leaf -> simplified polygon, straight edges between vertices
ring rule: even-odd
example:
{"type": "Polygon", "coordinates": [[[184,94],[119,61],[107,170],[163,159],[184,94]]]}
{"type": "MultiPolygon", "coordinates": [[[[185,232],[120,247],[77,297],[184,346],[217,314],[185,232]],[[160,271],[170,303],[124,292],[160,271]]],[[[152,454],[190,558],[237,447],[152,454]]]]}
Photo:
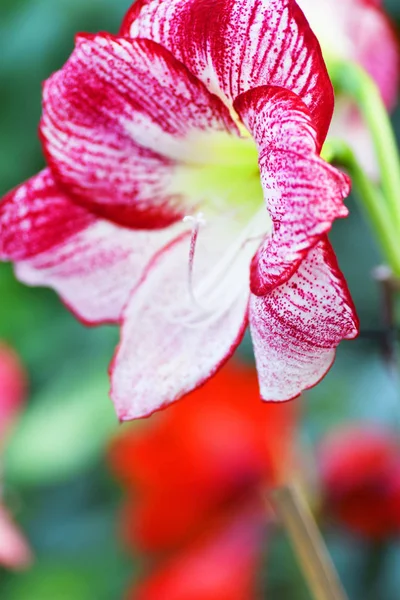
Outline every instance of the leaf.
{"type": "Polygon", "coordinates": [[[5,452],[6,481],[19,484],[30,485],[53,483],[64,480],[74,474],[90,467],[104,451],[104,447],[110,436],[117,428],[117,420],[111,402],[108,397],[108,378],[104,366],[91,363],[77,369],[71,369],[51,383],[28,407],[17,426],[5,452]]]}

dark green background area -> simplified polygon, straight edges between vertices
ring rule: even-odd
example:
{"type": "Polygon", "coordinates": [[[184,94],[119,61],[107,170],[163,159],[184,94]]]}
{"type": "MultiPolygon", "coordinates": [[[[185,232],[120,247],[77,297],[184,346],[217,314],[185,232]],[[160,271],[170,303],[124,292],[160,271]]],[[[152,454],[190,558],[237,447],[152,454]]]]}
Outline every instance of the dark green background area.
{"type": "MultiPolygon", "coordinates": [[[[23,574],[13,575],[0,570],[0,600],[117,600],[138,568],[119,548],[116,536],[116,513],[121,494],[105,468],[104,452],[108,439],[119,427],[108,394],[107,366],[119,334],[111,327],[88,329],[77,323],[51,290],[27,288],[15,281],[9,265],[0,265],[0,338],[12,344],[21,355],[29,372],[30,394],[28,406],[16,430],[5,457],[5,499],[26,532],[36,556],[34,568],[23,574]]],[[[130,0],[0,0],[0,195],[39,170],[44,165],[37,133],[41,104],[41,84],[52,72],[60,67],[72,51],[75,32],[107,30],[116,33],[123,15],[130,4],[130,0]]],[[[336,223],[331,237],[354,298],[361,321],[362,332],[359,340],[340,345],[335,366],[323,382],[302,400],[304,407],[303,438],[312,445],[329,429],[347,420],[367,419],[393,426],[399,422],[400,408],[396,383],[390,375],[383,358],[381,333],[384,327],[381,311],[379,290],[371,276],[372,269],[381,262],[379,252],[353,198],[347,200],[351,211],[349,219],[336,223]]],[[[340,530],[332,530],[327,526],[324,532],[352,600],[398,600],[400,585],[400,544],[394,542],[383,548],[372,548],[340,530]]],[[[308,595],[284,536],[274,536],[261,583],[272,600],[306,600],[308,595]]],[[[392,0],[386,4],[400,22],[400,1],[392,0]]],[[[240,351],[245,359],[252,356],[247,338],[240,351]]],[[[393,119],[400,130],[399,112],[393,119]]]]}

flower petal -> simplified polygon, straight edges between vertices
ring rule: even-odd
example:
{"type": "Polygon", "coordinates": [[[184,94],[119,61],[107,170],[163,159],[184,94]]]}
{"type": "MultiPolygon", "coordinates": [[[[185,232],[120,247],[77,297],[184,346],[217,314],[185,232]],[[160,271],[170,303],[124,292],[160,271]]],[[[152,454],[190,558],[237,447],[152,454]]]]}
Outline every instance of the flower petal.
{"type": "Polygon", "coordinates": [[[131,291],[140,279],[149,261],[156,252],[178,234],[179,226],[151,232],[127,230],[95,217],[85,209],[75,205],[54,180],[50,171],[46,169],[6,196],[0,207],[0,259],[15,261],[17,277],[26,284],[50,286],[58,292],[64,301],[79,318],[87,323],[110,322],[119,321],[123,307],[131,291]]]}
{"type": "Polygon", "coordinates": [[[342,339],[352,339],[358,334],[358,319],[346,284],[337,264],[336,258],[328,240],[324,238],[308,255],[290,280],[265,297],[252,296],[250,303],[250,325],[260,383],[261,398],[268,401],[281,401],[291,399],[299,395],[302,391],[315,385],[326,373],[333,363],[336,347],[342,339]]]}
{"type": "Polygon", "coordinates": [[[318,43],[296,3],[290,0],[187,0],[139,0],[132,6],[125,19],[121,30],[124,35],[151,39],[165,46],[215,93],[226,100],[229,106],[240,93],[262,85],[271,85],[289,89],[298,94],[308,107],[318,131],[319,144],[323,143],[333,111],[333,93],[318,43]]]}
{"type": "Polygon", "coordinates": [[[371,134],[360,112],[353,102],[348,97],[339,96],[336,100],[334,113],[329,132],[330,137],[343,140],[351,147],[362,167],[373,181],[379,181],[380,173],[376,152],[371,134]]]}
{"type": "Polygon", "coordinates": [[[205,248],[196,252],[194,280],[198,285],[191,286],[188,265],[190,238],[185,236],[155,260],[145,280],[135,291],[124,315],[121,342],[111,369],[112,379],[112,396],[120,420],[126,420],[146,416],[178,399],[183,395],[197,387],[213,375],[232,353],[240,341],[247,323],[249,264],[254,251],[250,243],[229,268],[220,269],[221,254],[225,248],[225,241],[212,230],[208,236],[204,231],[205,248]]]}
{"type": "Polygon", "coordinates": [[[21,261],[28,260],[37,255],[48,251],[58,244],[63,244],[68,238],[91,225],[96,219],[92,214],[78,206],[74,205],[56,183],[49,169],[45,169],[25,183],[10,192],[5,196],[0,204],[0,260],[6,261],[21,261]]]}
{"type": "Polygon", "coordinates": [[[360,63],[377,83],[386,106],[390,109],[394,109],[398,95],[400,76],[400,57],[398,36],[393,25],[381,7],[373,6],[365,0],[361,0],[362,8],[355,15],[353,10],[353,20],[351,26],[351,34],[354,40],[355,52],[354,60],[360,63]],[[371,44],[371,40],[379,40],[379,44],[371,44]]]}
{"type": "Polygon", "coordinates": [[[105,34],[79,36],[76,47],[67,63],[46,82],[44,89],[44,110],[41,125],[41,134],[48,161],[58,179],[73,196],[75,200],[102,216],[121,224],[136,228],[156,228],[168,225],[193,211],[195,202],[187,198],[186,192],[176,188],[175,181],[190,162],[205,159],[197,156],[198,148],[197,139],[212,132],[221,134],[238,133],[227,109],[219,99],[209,93],[203,84],[198,80],[164,48],[148,40],[130,40],[105,34]]]}
{"type": "Polygon", "coordinates": [[[317,130],[313,127],[310,114],[304,103],[293,93],[279,88],[259,87],[239,96],[235,101],[234,106],[255,138],[259,151],[259,165],[265,200],[274,226],[272,235],[264,242],[253,262],[251,284],[252,293],[262,296],[290,278],[305,255],[331,227],[332,222],[335,218],[347,216],[348,212],[342,201],[349,192],[349,181],[347,177],[317,156],[317,130]]]}
{"type": "Polygon", "coordinates": [[[22,405],[26,397],[27,389],[27,377],[24,369],[18,356],[11,348],[0,342],[0,451],[5,440],[10,428],[19,414],[22,405]]]}
{"type": "Polygon", "coordinates": [[[341,0],[339,9],[336,0],[298,0],[298,4],[305,14],[314,32],[320,41],[325,56],[339,57],[360,64],[371,76],[377,84],[388,108],[394,107],[398,91],[399,79],[399,46],[394,28],[381,6],[381,0],[341,0]],[[371,40],[379,40],[379,43],[371,43],[371,40]]]}

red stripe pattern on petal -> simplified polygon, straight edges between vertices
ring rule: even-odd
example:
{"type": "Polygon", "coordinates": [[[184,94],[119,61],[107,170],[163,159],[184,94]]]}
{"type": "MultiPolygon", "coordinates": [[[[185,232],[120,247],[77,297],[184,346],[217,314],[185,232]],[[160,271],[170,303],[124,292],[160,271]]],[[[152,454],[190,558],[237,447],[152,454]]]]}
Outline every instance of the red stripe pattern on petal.
{"type": "Polygon", "coordinates": [[[57,244],[61,244],[72,235],[84,229],[95,221],[95,217],[86,210],[72,203],[60,189],[49,169],[45,169],[22,185],[8,193],[0,204],[0,260],[15,261],[25,260],[47,251],[57,244]]]}
{"type": "Polygon", "coordinates": [[[238,95],[258,86],[271,85],[286,88],[296,93],[308,106],[318,131],[318,144],[322,145],[328,129],[333,110],[333,92],[322,57],[319,45],[303,14],[293,0],[138,0],[129,11],[122,26],[122,34],[134,37],[142,37],[155,40],[167,48],[214,92],[231,104],[238,95]]]}
{"type": "Polygon", "coordinates": [[[41,125],[41,134],[48,161],[57,177],[75,199],[99,215],[126,226],[137,228],[157,228],[166,226],[193,211],[193,203],[178,191],[172,189],[175,171],[187,158],[188,146],[196,133],[208,131],[237,132],[228,110],[219,99],[211,95],[197,79],[164,48],[148,40],[130,40],[101,34],[81,36],[77,39],[76,49],[64,67],[47,80],[44,89],[44,107],[41,125]]]}
{"type": "Polygon", "coordinates": [[[132,290],[141,278],[149,261],[157,251],[179,233],[179,226],[156,231],[131,231],[95,217],[82,207],[75,205],[54,180],[50,171],[46,169],[6,196],[0,207],[0,259],[15,261],[17,277],[26,284],[49,286],[56,290],[77,317],[87,323],[112,322],[119,321],[123,307],[132,290]]]}
{"type": "Polygon", "coordinates": [[[290,280],[264,297],[252,296],[250,303],[250,325],[254,348],[262,398],[268,401],[284,401],[296,397],[304,390],[316,385],[330,368],[335,357],[335,349],[341,340],[355,338],[358,332],[358,319],[345,281],[340,271],[333,251],[328,240],[324,238],[310,253],[290,280]]]}
{"type": "Polygon", "coordinates": [[[348,212],[342,201],[349,192],[349,178],[317,156],[317,132],[313,126],[310,114],[304,103],[294,93],[278,88],[260,87],[243,94],[236,99],[234,106],[255,138],[259,151],[259,165],[265,201],[274,226],[272,234],[261,246],[253,262],[251,278],[252,293],[262,296],[290,278],[306,254],[330,228],[334,219],[347,216],[348,212]]]}

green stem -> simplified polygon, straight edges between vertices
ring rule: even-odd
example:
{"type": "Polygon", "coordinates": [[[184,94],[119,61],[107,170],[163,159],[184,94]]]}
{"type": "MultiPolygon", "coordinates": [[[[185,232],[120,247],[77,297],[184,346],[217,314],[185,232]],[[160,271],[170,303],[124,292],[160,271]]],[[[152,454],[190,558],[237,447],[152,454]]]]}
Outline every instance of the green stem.
{"type": "Polygon", "coordinates": [[[400,231],[393,219],[388,206],[385,201],[380,190],[369,179],[359,164],[353,152],[347,144],[340,140],[331,139],[327,141],[323,148],[322,155],[325,160],[339,165],[346,169],[351,178],[364,210],[365,211],[378,239],[388,264],[395,275],[400,275],[400,231]]]}
{"type": "Polygon", "coordinates": [[[396,141],[389,117],[380,93],[375,83],[367,73],[356,64],[344,61],[333,61],[328,63],[329,73],[336,91],[346,94],[355,101],[362,113],[371,133],[381,174],[382,189],[397,230],[400,232],[400,159],[396,141]]]}

